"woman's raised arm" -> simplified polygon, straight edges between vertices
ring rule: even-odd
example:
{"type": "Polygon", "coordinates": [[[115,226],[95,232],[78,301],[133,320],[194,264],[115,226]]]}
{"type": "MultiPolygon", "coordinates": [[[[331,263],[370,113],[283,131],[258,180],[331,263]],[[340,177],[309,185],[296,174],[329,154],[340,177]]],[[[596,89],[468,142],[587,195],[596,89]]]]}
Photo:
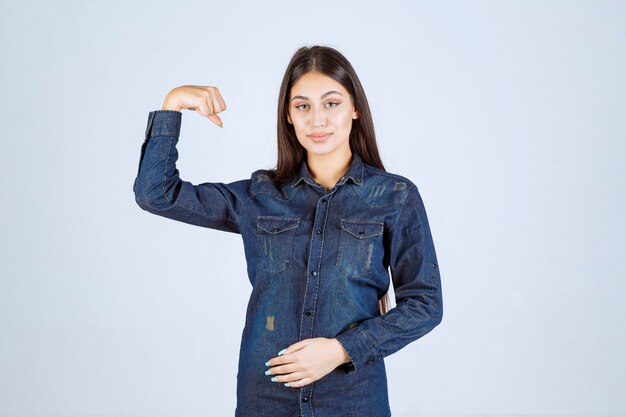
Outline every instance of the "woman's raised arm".
{"type": "Polygon", "coordinates": [[[208,182],[196,185],[181,179],[175,165],[178,158],[176,146],[179,138],[182,116],[181,109],[194,110],[200,114],[207,117],[217,125],[223,124],[217,113],[223,111],[226,107],[216,87],[182,86],[170,91],[161,110],[150,111],[144,141],[142,146],[137,175],[133,185],[136,203],[143,209],[154,214],[191,224],[240,234],[239,219],[244,206],[250,195],[251,179],[246,179],[227,184],[219,182],[213,183],[208,182]]]}

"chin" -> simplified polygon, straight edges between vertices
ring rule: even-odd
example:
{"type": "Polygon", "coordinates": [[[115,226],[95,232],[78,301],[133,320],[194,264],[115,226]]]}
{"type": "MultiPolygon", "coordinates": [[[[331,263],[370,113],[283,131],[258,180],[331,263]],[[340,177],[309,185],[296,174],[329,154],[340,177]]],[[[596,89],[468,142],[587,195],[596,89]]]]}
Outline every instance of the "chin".
{"type": "Polygon", "coordinates": [[[314,146],[309,146],[305,148],[308,152],[315,154],[326,154],[331,153],[337,150],[338,149],[336,146],[332,146],[332,144],[318,144],[317,146],[313,145],[314,146]]]}

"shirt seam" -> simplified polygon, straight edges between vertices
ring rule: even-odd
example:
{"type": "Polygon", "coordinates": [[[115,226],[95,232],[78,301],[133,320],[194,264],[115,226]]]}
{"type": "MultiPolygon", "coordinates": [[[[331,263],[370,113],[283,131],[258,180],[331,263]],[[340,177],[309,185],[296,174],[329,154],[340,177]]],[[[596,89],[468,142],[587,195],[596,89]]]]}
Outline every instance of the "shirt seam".
{"type": "Polygon", "coordinates": [[[411,184],[404,196],[397,214],[394,219],[393,223],[390,225],[389,230],[390,232],[394,230],[397,222],[404,208],[404,206],[412,190],[417,188],[415,184],[411,184]]]}

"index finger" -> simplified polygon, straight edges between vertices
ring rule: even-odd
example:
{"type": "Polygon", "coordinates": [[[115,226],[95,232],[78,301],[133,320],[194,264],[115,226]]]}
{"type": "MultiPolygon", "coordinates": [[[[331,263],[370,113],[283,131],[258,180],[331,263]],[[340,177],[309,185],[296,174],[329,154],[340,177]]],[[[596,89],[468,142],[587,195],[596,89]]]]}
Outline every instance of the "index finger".
{"type": "Polygon", "coordinates": [[[215,92],[216,93],[213,97],[213,101],[215,109],[220,108],[222,109],[221,111],[225,110],[227,107],[223,98],[220,92],[216,87],[215,92]]]}

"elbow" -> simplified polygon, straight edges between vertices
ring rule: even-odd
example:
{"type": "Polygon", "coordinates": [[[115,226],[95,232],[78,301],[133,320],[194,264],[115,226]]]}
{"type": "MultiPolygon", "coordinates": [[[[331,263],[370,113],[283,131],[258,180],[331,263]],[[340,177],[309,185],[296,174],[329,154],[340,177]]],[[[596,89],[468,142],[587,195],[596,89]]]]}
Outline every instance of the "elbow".
{"type": "Polygon", "coordinates": [[[433,321],[433,328],[438,326],[442,322],[442,318],[443,314],[441,313],[432,317],[433,321]]]}
{"type": "Polygon", "coordinates": [[[432,313],[433,319],[435,322],[435,326],[439,325],[441,323],[443,316],[443,301],[442,296],[441,289],[439,289],[438,293],[437,301],[435,305],[436,307],[433,311],[432,313]]]}
{"type": "Polygon", "coordinates": [[[145,194],[141,194],[135,193],[135,200],[138,206],[144,210],[147,211],[151,211],[153,207],[151,206],[150,201],[145,194]]]}
{"type": "Polygon", "coordinates": [[[161,197],[156,197],[150,193],[144,192],[135,192],[135,201],[139,207],[148,212],[155,213],[165,210],[171,206],[171,204],[161,197]]]}
{"type": "Polygon", "coordinates": [[[136,203],[144,210],[153,212],[156,211],[160,212],[171,208],[176,202],[182,189],[183,182],[178,177],[164,182],[149,181],[145,183],[138,177],[133,188],[136,203]]]}
{"type": "MultiPolygon", "coordinates": [[[[163,184],[151,183],[144,183],[140,177],[137,177],[133,186],[133,190],[135,197],[135,201],[140,208],[147,211],[152,212],[164,210],[170,208],[175,197],[168,197],[161,189],[163,184]]],[[[178,190],[177,188],[173,188],[174,192],[178,190]]]]}
{"type": "Polygon", "coordinates": [[[440,301],[437,308],[432,312],[431,316],[433,323],[433,328],[438,326],[442,321],[443,315],[443,306],[441,302],[442,301],[440,301]]]}
{"type": "Polygon", "coordinates": [[[439,313],[431,313],[424,323],[424,327],[421,329],[419,333],[419,337],[429,333],[437,327],[438,327],[442,320],[442,315],[439,311],[439,313]]]}
{"type": "Polygon", "coordinates": [[[442,321],[443,315],[443,299],[442,290],[441,286],[440,279],[437,279],[437,284],[436,291],[433,295],[431,302],[431,316],[435,327],[439,325],[442,321]]]}
{"type": "Polygon", "coordinates": [[[149,212],[153,212],[159,208],[159,201],[156,201],[154,196],[144,187],[140,186],[136,178],[133,188],[134,196],[136,204],[142,209],[149,212]]]}
{"type": "Polygon", "coordinates": [[[430,306],[427,311],[428,311],[430,326],[431,330],[436,327],[442,322],[443,314],[443,306],[442,302],[441,297],[437,297],[436,300],[432,300],[430,306]]]}
{"type": "Polygon", "coordinates": [[[146,194],[138,185],[139,180],[139,176],[137,176],[134,181],[133,186],[133,192],[135,197],[135,201],[140,208],[147,211],[151,208],[149,201],[146,194]]]}

